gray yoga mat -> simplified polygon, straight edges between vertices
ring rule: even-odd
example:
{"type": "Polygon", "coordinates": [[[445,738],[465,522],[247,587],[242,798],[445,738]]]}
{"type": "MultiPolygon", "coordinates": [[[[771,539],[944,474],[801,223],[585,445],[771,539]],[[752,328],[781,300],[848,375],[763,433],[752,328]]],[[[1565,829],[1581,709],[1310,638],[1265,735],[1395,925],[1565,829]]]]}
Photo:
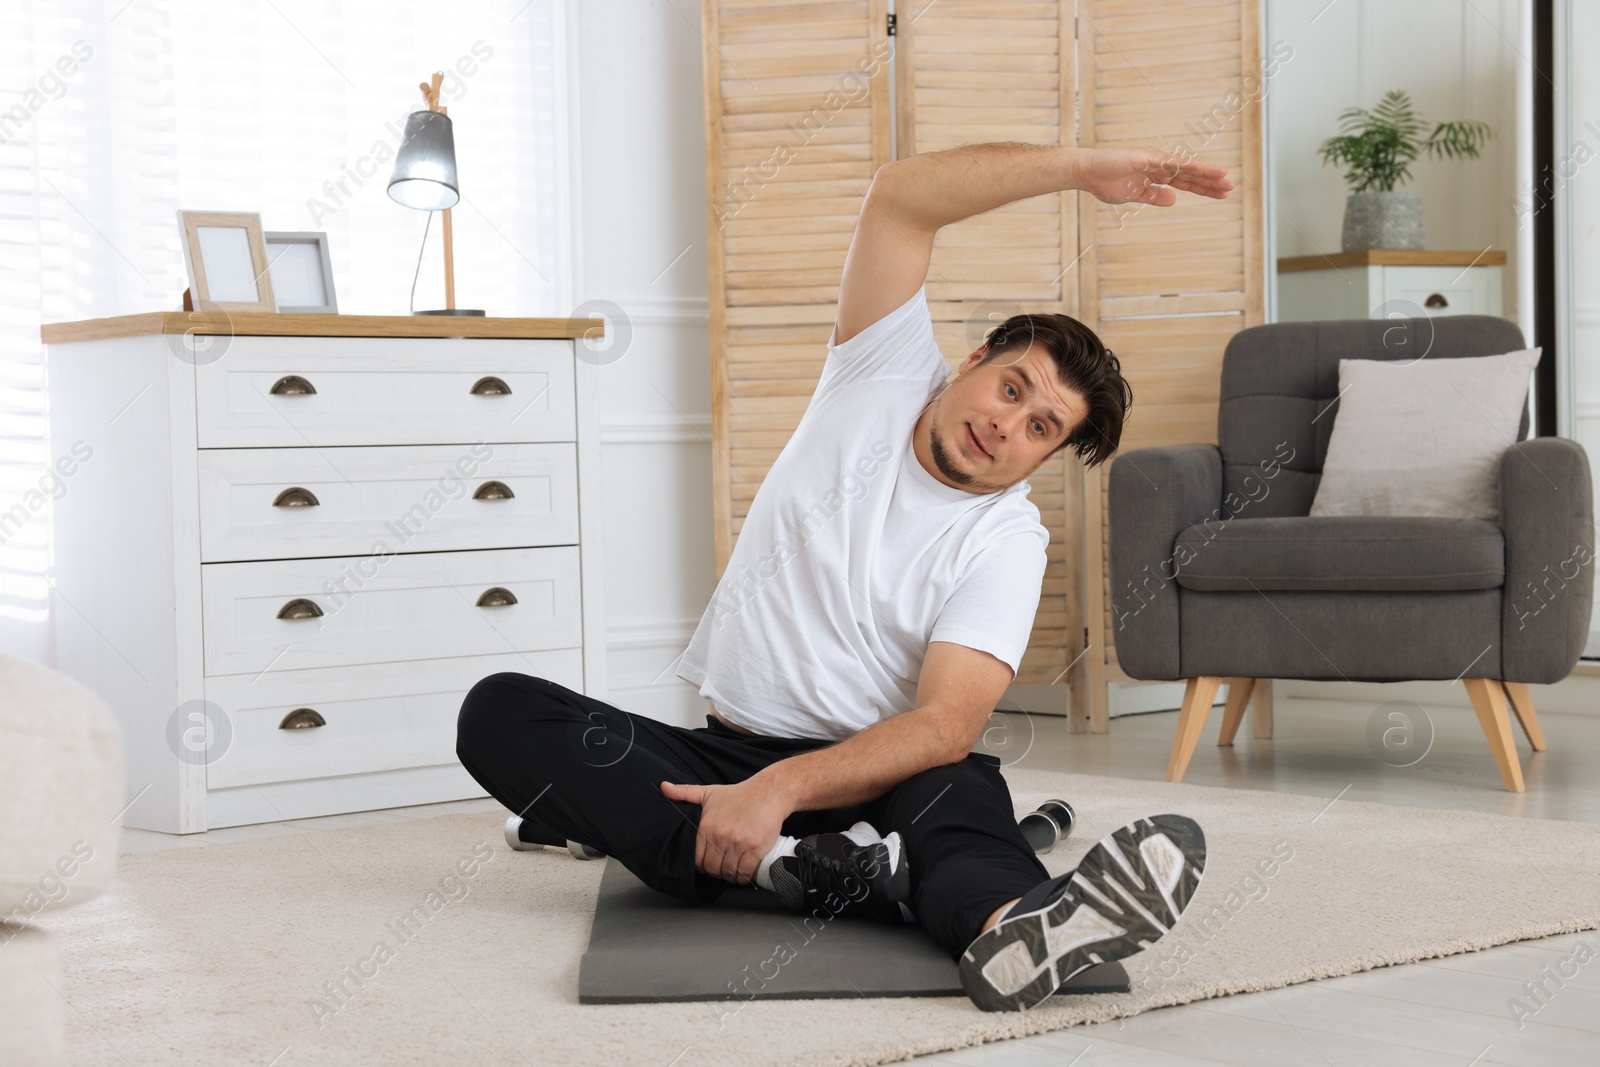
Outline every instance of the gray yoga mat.
{"type": "MultiPolygon", "coordinates": [[[[691,905],[649,889],[621,864],[608,859],[600,884],[590,941],[579,968],[579,1003],[598,1004],[676,1001],[963,995],[955,963],[919,929],[845,916],[823,921],[786,911],[772,895],[751,887],[731,886],[714,906],[691,905]]],[[[1119,961],[1090,967],[1067,984],[1062,993],[1127,992],[1128,975],[1119,961]]]]}

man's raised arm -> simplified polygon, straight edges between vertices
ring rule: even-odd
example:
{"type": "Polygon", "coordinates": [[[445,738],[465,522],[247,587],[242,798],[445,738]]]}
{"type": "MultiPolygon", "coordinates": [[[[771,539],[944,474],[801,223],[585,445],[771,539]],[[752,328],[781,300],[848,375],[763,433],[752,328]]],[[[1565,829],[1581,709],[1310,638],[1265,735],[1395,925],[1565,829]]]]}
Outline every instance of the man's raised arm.
{"type": "Polygon", "coordinates": [[[840,345],[906,302],[926,280],[936,231],[943,226],[1021,199],[1067,190],[1085,190],[1108,204],[1138,202],[1170,207],[1180,189],[1221,200],[1233,187],[1222,168],[1193,161],[1181,161],[1152,149],[1090,149],[996,141],[921,154],[886,164],[877,170],[862,206],[842,274],[834,342],[840,345]]]}

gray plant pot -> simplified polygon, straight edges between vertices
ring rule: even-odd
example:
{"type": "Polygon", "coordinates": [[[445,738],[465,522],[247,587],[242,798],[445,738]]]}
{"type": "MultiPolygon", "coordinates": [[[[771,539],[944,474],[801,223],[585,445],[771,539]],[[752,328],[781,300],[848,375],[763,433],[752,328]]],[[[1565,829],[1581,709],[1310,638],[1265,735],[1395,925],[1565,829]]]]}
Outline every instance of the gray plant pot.
{"type": "Polygon", "coordinates": [[[1351,193],[1347,201],[1342,233],[1342,247],[1344,251],[1371,249],[1421,249],[1425,247],[1425,228],[1422,204],[1419,193],[1414,190],[1395,190],[1383,192],[1351,193]]]}

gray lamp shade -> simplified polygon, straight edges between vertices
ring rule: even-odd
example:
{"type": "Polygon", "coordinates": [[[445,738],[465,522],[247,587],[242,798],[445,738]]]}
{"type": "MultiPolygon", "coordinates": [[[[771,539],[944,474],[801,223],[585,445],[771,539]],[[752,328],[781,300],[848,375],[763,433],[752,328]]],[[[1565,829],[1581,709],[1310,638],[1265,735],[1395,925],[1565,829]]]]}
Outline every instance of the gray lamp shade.
{"type": "Polygon", "coordinates": [[[391,198],[402,205],[420,210],[437,211],[453,207],[460,199],[457,181],[452,122],[446,114],[420,109],[411,113],[406,122],[403,141],[398,151],[387,191],[391,198]]]}

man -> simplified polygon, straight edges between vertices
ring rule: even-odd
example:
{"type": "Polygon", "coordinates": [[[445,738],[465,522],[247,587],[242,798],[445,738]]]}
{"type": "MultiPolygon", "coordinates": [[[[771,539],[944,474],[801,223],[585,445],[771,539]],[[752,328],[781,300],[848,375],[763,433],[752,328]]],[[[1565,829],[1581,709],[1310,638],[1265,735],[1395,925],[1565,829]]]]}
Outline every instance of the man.
{"type": "Polygon", "coordinates": [[[1220,199],[1233,187],[1219,166],[1165,160],[1158,152],[989,143],[924,154],[879,167],[865,199],[843,270],[837,317],[822,375],[803,419],[756,494],[727,567],[678,669],[712,704],[706,727],[686,730],[630,714],[545,680],[508,672],[483,679],[464,700],[456,753],[472,775],[513,812],[521,841],[583,842],[618,860],[656,890],[709,904],[730,884],[758,884],[797,910],[916,922],[959,963],[964,989],[983,1010],[1031,1008],[1084,967],[1136,953],[1176,922],[1198,884],[1205,857],[1200,828],[1176,814],[1141,820],[1098,843],[1074,872],[1052,880],[1020,833],[998,759],[971,750],[1019,665],[1037,608],[1048,540],[1024,479],[1063,447],[1093,465],[1115,453],[1131,396],[1116,359],[1087,327],[1064,315],[1014,315],[950,374],[935,342],[923,289],[938,228],[1014,201],[1076,188],[1109,203],[1174,204],[1179,190],[1220,199]]]}

